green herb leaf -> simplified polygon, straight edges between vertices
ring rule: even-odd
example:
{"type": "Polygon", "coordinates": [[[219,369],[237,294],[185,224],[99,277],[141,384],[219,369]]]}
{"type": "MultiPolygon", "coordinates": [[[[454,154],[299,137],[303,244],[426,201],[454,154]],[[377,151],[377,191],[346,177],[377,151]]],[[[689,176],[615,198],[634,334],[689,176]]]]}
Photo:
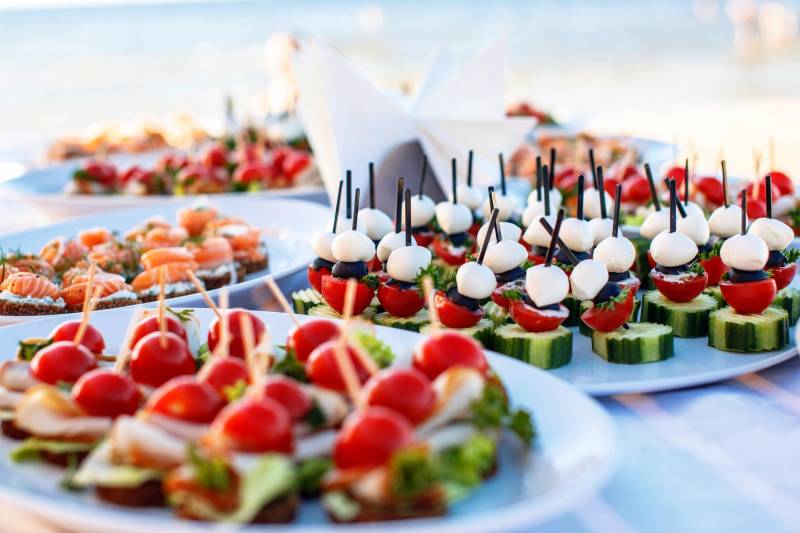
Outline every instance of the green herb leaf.
{"type": "Polygon", "coordinates": [[[488,382],[484,387],[482,396],[479,400],[475,400],[471,405],[472,415],[472,421],[478,428],[485,429],[497,429],[501,428],[504,420],[509,414],[508,402],[503,390],[498,386],[488,382]]]}
{"type": "Polygon", "coordinates": [[[311,408],[308,413],[304,416],[304,421],[309,424],[311,428],[316,429],[324,427],[327,422],[326,416],[324,412],[321,408],[318,401],[316,399],[312,399],[312,403],[311,408]]]}
{"type": "Polygon", "coordinates": [[[223,459],[218,457],[210,458],[202,456],[199,452],[197,447],[194,443],[190,443],[187,447],[188,460],[194,471],[195,478],[199,485],[207,489],[220,492],[226,491],[230,489],[233,481],[229,468],[223,459]]]}
{"type": "Polygon", "coordinates": [[[297,468],[298,483],[301,494],[305,497],[313,497],[319,495],[321,488],[321,483],[323,478],[332,467],[332,461],[327,458],[323,458],[319,457],[306,460],[299,464],[297,468]]]}
{"type": "Polygon", "coordinates": [[[288,349],[284,358],[274,364],[271,370],[272,373],[281,374],[301,382],[307,383],[309,381],[305,371],[305,367],[296,357],[293,350],[288,349]]]}
{"type": "Polygon", "coordinates": [[[502,296],[509,300],[518,300],[522,301],[525,297],[525,295],[521,290],[517,289],[509,289],[502,291],[502,296]]]}
{"type": "Polygon", "coordinates": [[[237,400],[244,396],[247,390],[248,385],[246,381],[240,379],[236,381],[236,383],[232,385],[228,385],[223,388],[223,394],[229,403],[237,400]]]}
{"type": "Polygon", "coordinates": [[[720,255],[720,251],[724,240],[718,239],[715,243],[710,250],[705,251],[698,253],[698,258],[704,261],[720,255]]]}
{"type": "Polygon", "coordinates": [[[536,434],[532,418],[529,412],[517,408],[512,414],[508,423],[508,428],[513,432],[524,442],[530,444],[533,440],[536,434]]]}
{"type": "Polygon", "coordinates": [[[615,308],[617,304],[621,304],[628,298],[629,288],[625,287],[627,288],[622,289],[620,293],[614,297],[600,303],[594,305],[599,310],[606,310],[611,311],[615,308]]]}
{"type": "Polygon", "coordinates": [[[705,271],[703,266],[701,262],[699,261],[694,261],[689,267],[687,271],[688,272],[693,274],[702,275],[705,271]]]}
{"type": "Polygon", "coordinates": [[[195,314],[193,309],[176,310],[167,306],[167,311],[174,315],[178,319],[182,322],[189,322],[195,314]]]}
{"type": "Polygon", "coordinates": [[[38,338],[28,338],[18,342],[17,359],[21,361],[31,361],[36,354],[42,349],[53,343],[53,338],[46,339],[38,338]]]}
{"type": "Polygon", "coordinates": [[[438,474],[437,469],[429,453],[424,449],[413,447],[395,453],[392,457],[389,464],[389,476],[392,493],[402,498],[408,498],[420,495],[431,488],[438,480],[438,474]]]}
{"type": "Polygon", "coordinates": [[[786,259],[788,264],[795,263],[800,257],[800,248],[788,248],[782,252],[786,259]]]}
{"type": "Polygon", "coordinates": [[[208,361],[211,356],[211,352],[209,348],[207,343],[204,343],[199,346],[196,361],[196,366],[198,370],[208,361]]]}
{"type": "Polygon", "coordinates": [[[430,277],[432,281],[434,288],[445,292],[455,285],[456,279],[455,271],[433,263],[430,263],[426,268],[421,270],[419,274],[415,277],[414,282],[419,288],[420,294],[424,291],[422,285],[424,277],[430,277]]]}
{"type": "Polygon", "coordinates": [[[365,284],[369,287],[373,289],[377,288],[379,281],[377,275],[373,272],[362,277],[359,281],[365,284]]]}
{"type": "Polygon", "coordinates": [[[384,368],[390,365],[394,360],[395,356],[390,346],[383,342],[372,334],[365,331],[352,331],[352,340],[357,344],[357,348],[364,350],[376,363],[379,367],[384,368]]]}
{"type": "Polygon", "coordinates": [[[485,435],[479,434],[471,437],[465,442],[459,446],[445,450],[440,456],[440,478],[447,483],[454,483],[469,488],[479,485],[484,477],[491,469],[494,463],[496,451],[496,445],[493,439],[485,435]]]}

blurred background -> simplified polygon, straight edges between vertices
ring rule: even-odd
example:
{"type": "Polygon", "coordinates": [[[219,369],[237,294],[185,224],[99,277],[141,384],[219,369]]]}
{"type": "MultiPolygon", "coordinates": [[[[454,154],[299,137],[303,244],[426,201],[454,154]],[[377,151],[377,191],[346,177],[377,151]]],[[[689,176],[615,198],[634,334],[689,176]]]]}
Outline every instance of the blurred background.
{"type": "Polygon", "coordinates": [[[800,152],[793,149],[800,141],[800,42],[798,34],[799,0],[602,0],[560,0],[471,2],[451,0],[399,1],[341,0],[150,2],[0,0],[0,160],[26,162],[41,158],[55,139],[88,132],[110,122],[131,126],[149,120],[221,122],[226,94],[234,97],[238,119],[260,120],[286,106],[282,64],[290,41],[274,35],[278,32],[321,39],[335,47],[375,82],[388,89],[413,91],[436,45],[449,45],[466,55],[500,36],[510,41],[509,104],[525,99],[564,123],[602,133],[628,133],[679,143],[685,151],[697,154],[699,167],[714,168],[722,152],[736,173],[753,174],[752,149],[766,150],[768,139],[773,136],[778,164],[794,175],[800,170],[800,152]]]}

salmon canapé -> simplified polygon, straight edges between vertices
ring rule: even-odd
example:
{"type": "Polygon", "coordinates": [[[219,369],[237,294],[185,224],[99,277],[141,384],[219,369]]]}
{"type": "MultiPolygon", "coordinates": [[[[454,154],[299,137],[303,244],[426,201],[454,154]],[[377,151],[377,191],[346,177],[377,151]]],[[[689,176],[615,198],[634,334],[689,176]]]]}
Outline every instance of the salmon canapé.
{"type": "Polygon", "coordinates": [[[121,242],[115,241],[111,241],[95,246],[88,254],[89,260],[96,262],[100,268],[108,272],[123,274],[138,270],[139,258],[140,252],[138,243],[131,241],[121,242]]]}
{"type": "Polygon", "coordinates": [[[143,240],[146,234],[153,229],[160,228],[168,229],[173,226],[164,218],[160,216],[149,217],[143,224],[128,231],[123,237],[127,240],[134,240],[139,241],[143,240]]]}
{"type": "Polygon", "coordinates": [[[57,237],[52,240],[43,246],[39,253],[39,257],[50,264],[55,270],[62,270],[70,267],[83,258],[87,254],[88,250],[81,242],[75,239],[66,240],[62,237],[57,237]]]}
{"type": "Polygon", "coordinates": [[[46,298],[57,299],[59,296],[59,290],[57,286],[46,277],[30,272],[16,272],[7,277],[0,286],[0,291],[8,292],[16,296],[26,297],[40,299],[46,298]]]}
{"type": "MultiPolygon", "coordinates": [[[[98,298],[105,298],[121,291],[131,291],[131,287],[127,284],[122,276],[105,272],[98,271],[95,275],[93,282],[92,293],[98,298]]],[[[89,276],[85,273],[81,273],[70,277],[69,281],[69,285],[64,285],[61,291],[61,296],[64,300],[66,304],[71,306],[82,304],[85,300],[86,294],[89,284],[89,276]]]]}
{"type": "Polygon", "coordinates": [[[222,237],[210,237],[197,244],[191,244],[188,248],[200,270],[211,270],[223,265],[232,263],[234,259],[234,253],[231,245],[228,240],[222,237]]]}
{"type": "Polygon", "coordinates": [[[234,251],[243,251],[255,249],[259,247],[261,237],[261,233],[259,229],[244,223],[232,223],[214,228],[213,235],[223,237],[229,241],[234,251]]]}
{"type": "Polygon", "coordinates": [[[183,227],[173,227],[169,228],[154,228],[146,233],[142,241],[142,247],[147,250],[151,250],[161,248],[180,246],[189,236],[188,232],[183,227]]]}
{"type": "MultiPolygon", "coordinates": [[[[196,269],[191,267],[196,263],[186,263],[176,262],[163,265],[165,272],[165,284],[171,284],[190,281],[190,277],[189,272],[196,269]]],[[[131,285],[135,292],[140,293],[146,291],[159,284],[159,276],[162,266],[148,269],[136,276],[131,285]]]]}
{"type": "Polygon", "coordinates": [[[105,228],[99,227],[83,230],[78,232],[78,241],[89,250],[93,249],[96,246],[112,241],[114,238],[112,232],[105,228]]]}
{"type": "Polygon", "coordinates": [[[19,271],[16,267],[6,262],[2,262],[0,265],[0,285],[6,279],[13,274],[19,271]]]}
{"type": "Polygon", "coordinates": [[[178,210],[177,215],[178,225],[185,229],[191,236],[197,236],[202,234],[207,224],[216,219],[218,215],[218,211],[211,206],[201,205],[202,206],[184,207],[178,210]]]}
{"type": "Polygon", "coordinates": [[[55,270],[50,263],[34,255],[10,255],[5,258],[5,264],[15,269],[15,271],[30,272],[39,274],[50,279],[55,278],[55,270]]]}
{"type": "Polygon", "coordinates": [[[167,248],[160,248],[148,251],[143,254],[140,259],[140,263],[144,269],[151,269],[163,265],[178,263],[187,264],[192,270],[196,270],[198,266],[191,252],[186,247],[171,247],[167,248]]]}

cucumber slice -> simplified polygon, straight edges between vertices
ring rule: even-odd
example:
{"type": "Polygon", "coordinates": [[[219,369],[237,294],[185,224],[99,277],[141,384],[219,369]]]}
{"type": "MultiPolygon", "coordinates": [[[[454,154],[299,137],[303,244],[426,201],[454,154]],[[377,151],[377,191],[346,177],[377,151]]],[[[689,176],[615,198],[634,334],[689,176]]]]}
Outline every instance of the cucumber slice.
{"type": "Polygon", "coordinates": [[[609,333],[593,332],[592,337],[592,349],[599,355],[611,363],[632,364],[650,363],[664,360],[674,356],[673,332],[671,326],[646,322],[630,323],[627,328],[621,328],[609,333]]]}
{"type": "Polygon", "coordinates": [[[426,309],[422,309],[417,313],[409,317],[400,317],[394,316],[386,312],[382,312],[375,315],[373,320],[376,324],[401,329],[418,332],[424,325],[428,324],[429,317],[426,309]]]}
{"type": "Polygon", "coordinates": [[[708,335],[709,314],[720,307],[717,301],[713,296],[701,294],[691,301],[684,303],[678,303],[670,301],[657,291],[650,291],[644,294],[642,301],[641,321],[668,325],[672,327],[674,335],[678,337],[702,337],[708,335]]]}
{"type": "Polygon", "coordinates": [[[720,307],[727,305],[723,297],[719,286],[712,287],[708,287],[704,290],[704,294],[711,296],[716,299],[720,307]]]}
{"type": "MultiPolygon", "coordinates": [[[[447,329],[453,329],[462,333],[465,335],[471,336],[480,342],[485,347],[490,347],[492,339],[492,333],[494,329],[494,323],[490,320],[486,318],[482,318],[476,325],[469,328],[444,328],[447,329]]],[[[427,324],[419,329],[421,334],[427,334],[431,333],[431,325],[427,324]]]]}
{"type": "Polygon", "coordinates": [[[641,236],[631,237],[630,239],[636,250],[636,260],[635,264],[637,277],[642,281],[642,289],[648,290],[651,286],[652,282],[649,276],[650,268],[647,257],[650,245],[650,240],[641,236]]]}
{"type": "Polygon", "coordinates": [[[773,307],[781,308],[787,311],[789,323],[792,327],[795,325],[800,317],[800,290],[792,287],[787,287],[778,292],[775,300],[772,304],[773,307]]]}
{"type": "Polygon", "coordinates": [[[512,322],[508,311],[495,303],[494,301],[490,300],[483,307],[487,317],[489,319],[497,326],[512,322]]]}
{"type": "Polygon", "coordinates": [[[571,327],[578,326],[580,322],[581,306],[582,302],[571,295],[568,295],[561,303],[569,310],[569,317],[561,324],[566,327],[571,327]]]}
{"type": "MultiPolygon", "coordinates": [[[[640,299],[638,297],[634,299],[634,303],[629,322],[635,322],[638,320],[641,303],[640,299]]],[[[592,336],[593,330],[586,325],[583,320],[579,320],[579,331],[581,335],[588,336],[592,336]]],[[[591,303],[587,301],[582,303],[581,308],[581,314],[591,307],[591,303]]]]}
{"type": "Polygon", "coordinates": [[[515,324],[507,324],[495,328],[492,344],[493,349],[504,354],[521,360],[543,369],[549,369],[563,366],[571,362],[572,352],[572,332],[568,329],[561,326],[550,332],[534,333],[529,332],[515,324]]]}
{"type": "Polygon", "coordinates": [[[316,306],[325,304],[321,294],[312,288],[305,289],[293,292],[291,296],[294,309],[297,314],[309,314],[310,309],[316,306]]]}
{"type": "MultiPolygon", "coordinates": [[[[326,303],[312,307],[307,314],[314,317],[327,318],[342,319],[342,315],[337,312],[326,303]]],[[[376,313],[374,307],[367,307],[361,314],[356,316],[371,322],[376,313]]]]}
{"type": "Polygon", "coordinates": [[[729,306],[710,313],[709,324],[708,344],[721,350],[737,352],[758,352],[776,350],[787,346],[789,342],[789,326],[788,313],[783,309],[772,307],[757,315],[748,315],[738,314],[729,306]]]}

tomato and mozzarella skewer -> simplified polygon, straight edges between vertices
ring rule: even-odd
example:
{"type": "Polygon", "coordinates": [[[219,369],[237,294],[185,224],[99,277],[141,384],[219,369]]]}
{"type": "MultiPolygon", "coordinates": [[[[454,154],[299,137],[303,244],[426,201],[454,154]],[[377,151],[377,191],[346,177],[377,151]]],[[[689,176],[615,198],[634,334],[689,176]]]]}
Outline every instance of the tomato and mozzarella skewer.
{"type": "Polygon", "coordinates": [[[451,266],[459,266],[463,264],[472,245],[468,231],[473,224],[473,215],[468,206],[458,203],[458,198],[456,164],[456,160],[454,157],[451,161],[452,173],[451,201],[446,200],[437,204],[435,210],[437,222],[443,233],[436,236],[432,244],[433,250],[440,259],[451,266]]]}
{"type": "Polygon", "coordinates": [[[521,266],[528,260],[528,253],[525,247],[517,241],[502,238],[500,226],[496,224],[495,229],[496,241],[488,243],[488,248],[485,255],[484,262],[495,274],[498,286],[492,294],[493,302],[507,310],[509,302],[503,293],[508,290],[523,289],[526,272],[521,266]]]}
{"type": "MultiPolygon", "coordinates": [[[[766,176],[766,206],[767,216],[755,220],[750,227],[749,232],[762,238],[768,247],[769,255],[766,265],[766,269],[775,281],[778,292],[788,286],[794,278],[798,268],[794,261],[788,262],[785,251],[791,243],[794,237],[794,232],[790,227],[780,220],[773,218],[773,204],[771,196],[772,186],[772,176],[766,176]]],[[[794,252],[791,257],[796,257],[794,252]]]]}
{"type": "Polygon", "coordinates": [[[530,247],[529,260],[536,264],[543,263],[550,241],[550,236],[540,223],[541,220],[546,220],[551,226],[555,223],[556,217],[552,212],[550,184],[548,173],[548,167],[544,166],[541,171],[543,182],[543,213],[533,217],[527,227],[522,238],[525,243],[530,247]]]}
{"type": "MultiPolygon", "coordinates": [[[[494,226],[495,228],[499,226],[500,232],[504,239],[510,240],[519,241],[522,235],[522,229],[516,223],[498,220],[494,226]]],[[[479,229],[476,236],[476,251],[480,251],[484,242],[488,239],[488,242],[497,242],[496,237],[497,233],[493,228],[490,232],[490,224],[488,220],[479,229]]],[[[494,187],[490,186],[488,189],[488,195],[487,200],[493,211],[497,195],[494,187]]]]}
{"type": "MultiPolygon", "coordinates": [[[[413,237],[417,244],[424,247],[428,247],[433,241],[435,234],[431,227],[431,223],[435,217],[435,204],[431,198],[423,193],[425,180],[427,173],[427,157],[424,157],[422,171],[420,181],[418,194],[412,196],[411,201],[411,211],[412,215],[411,222],[413,237]]],[[[402,189],[402,185],[398,184],[398,190],[402,189]]]]}
{"type": "MultiPolygon", "coordinates": [[[[404,214],[405,203],[409,204],[409,210],[412,202],[404,202],[404,179],[400,176],[397,181],[395,220],[394,231],[385,235],[377,245],[376,256],[381,263],[385,265],[393,251],[406,245],[407,240],[406,235],[406,231],[402,231],[404,222],[407,227],[411,227],[413,220],[411,216],[406,217],[404,214]]],[[[416,245],[412,230],[411,242],[416,245]]]]}
{"type": "MultiPolygon", "coordinates": [[[[389,217],[382,210],[375,208],[375,186],[374,163],[369,162],[369,206],[361,209],[359,215],[359,219],[363,224],[365,232],[377,247],[383,238],[392,232],[394,225],[389,217]]],[[[370,271],[377,271],[381,270],[382,262],[374,257],[370,264],[370,271]]]]}
{"type": "MultiPolygon", "coordinates": [[[[559,236],[560,242],[564,245],[580,260],[586,259],[591,257],[591,250],[594,244],[593,232],[591,226],[583,217],[584,213],[583,204],[584,176],[581,174],[578,178],[577,189],[578,187],[578,196],[576,213],[576,217],[564,219],[559,236]]],[[[569,263],[569,259],[563,249],[559,246],[559,250],[556,255],[556,259],[567,271],[571,270],[572,265],[569,263]]]]}
{"type": "MultiPolygon", "coordinates": [[[[496,198],[493,206],[499,210],[498,221],[502,222],[510,220],[516,215],[517,205],[517,201],[515,197],[507,193],[505,170],[504,162],[502,153],[498,154],[500,177],[500,193],[496,198]]],[[[493,209],[490,204],[488,197],[483,204],[482,210],[485,219],[489,218],[493,209]]]]}
{"type": "Polygon", "coordinates": [[[313,238],[311,242],[311,246],[317,257],[314,260],[308,267],[307,271],[307,275],[309,283],[317,292],[321,292],[322,278],[330,274],[333,267],[336,261],[332,251],[332,244],[337,234],[339,213],[341,201],[343,181],[339,180],[337,198],[331,232],[318,232],[313,238]]]}
{"type": "MultiPolygon", "coordinates": [[[[583,198],[583,208],[585,213],[589,220],[594,246],[611,235],[613,227],[613,220],[607,216],[607,206],[612,200],[605,190],[603,171],[602,167],[599,166],[592,171],[595,176],[595,182],[593,188],[584,189],[583,198]]],[[[618,199],[617,203],[621,203],[618,199]]]]}
{"type": "MultiPolygon", "coordinates": [[[[560,196],[557,197],[554,193],[556,191],[550,191],[549,181],[546,175],[543,175],[543,168],[541,162],[541,156],[536,156],[536,188],[528,194],[527,205],[522,214],[522,222],[524,227],[530,227],[541,215],[548,215],[552,212],[557,211],[560,206],[560,196]]],[[[547,167],[544,167],[544,171],[547,172],[547,167]]]]}
{"type": "MultiPolygon", "coordinates": [[[[593,259],[605,265],[609,275],[609,280],[617,283],[621,286],[628,287],[636,294],[640,286],[640,280],[630,270],[635,266],[636,254],[636,248],[629,239],[619,234],[620,208],[620,202],[615,203],[611,234],[596,245],[593,251],[593,259]]],[[[621,195],[621,184],[616,184],[616,196],[621,195]]]]}

